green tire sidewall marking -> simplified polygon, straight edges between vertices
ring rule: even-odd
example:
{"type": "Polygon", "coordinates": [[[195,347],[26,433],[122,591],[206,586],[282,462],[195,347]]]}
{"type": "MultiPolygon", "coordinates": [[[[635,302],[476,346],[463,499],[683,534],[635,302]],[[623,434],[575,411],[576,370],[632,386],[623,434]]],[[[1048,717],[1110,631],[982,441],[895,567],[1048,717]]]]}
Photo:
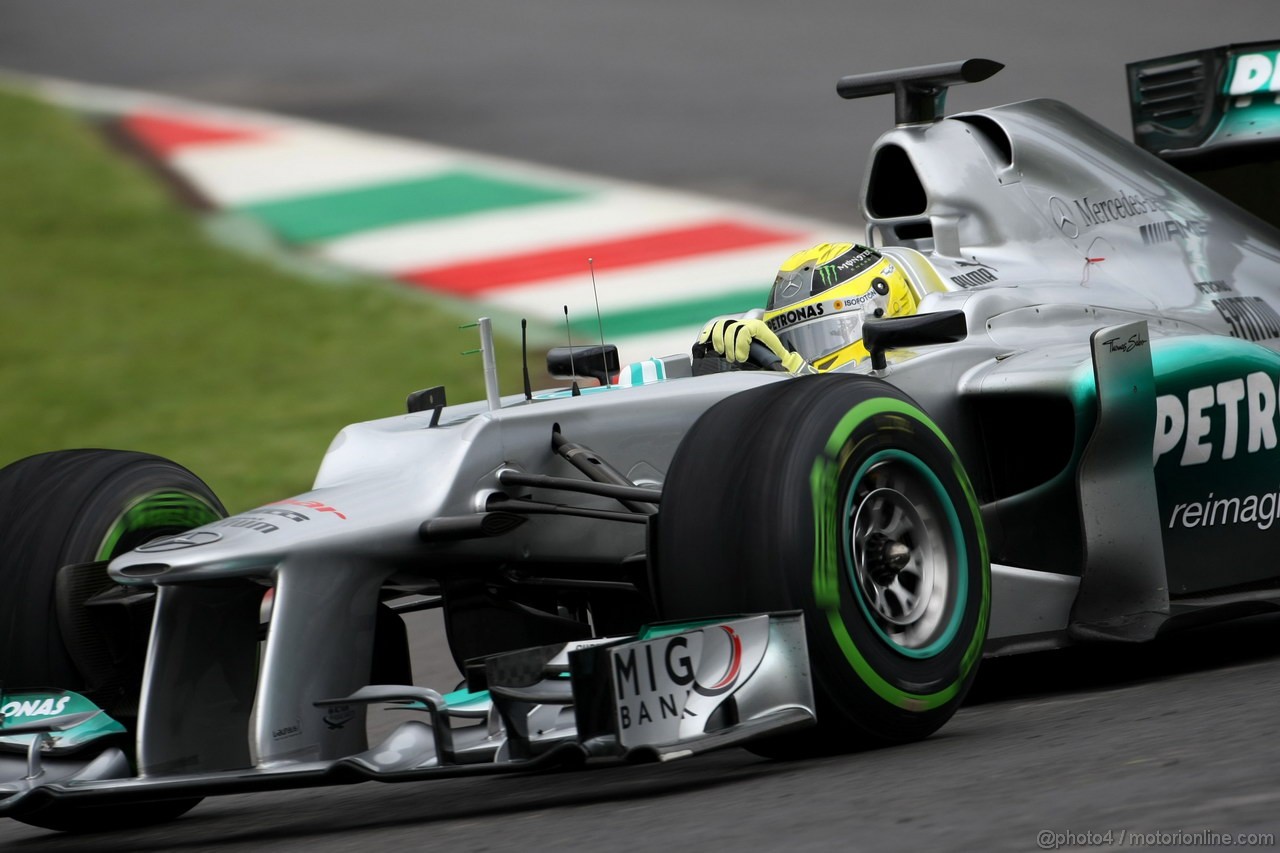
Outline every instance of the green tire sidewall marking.
{"type": "MultiPolygon", "coordinates": [[[[904,463],[923,476],[935,493],[944,509],[956,548],[957,565],[963,568],[968,564],[966,547],[958,515],[947,496],[941,481],[927,465],[912,454],[896,449],[878,451],[862,463],[851,482],[842,517],[841,533],[843,542],[850,542],[851,510],[856,487],[870,468],[881,461],[892,460],[904,463]]],[[[922,649],[906,648],[895,642],[886,634],[872,615],[850,559],[845,568],[854,590],[854,596],[868,623],[893,651],[913,658],[922,659],[932,657],[948,647],[955,637],[962,621],[968,590],[968,571],[961,570],[959,574],[953,615],[942,636],[922,649]]]]}
{"type": "Polygon", "coordinates": [[[989,558],[976,497],[951,443],[936,425],[919,408],[895,398],[879,397],[858,404],[842,417],[828,439],[823,454],[814,461],[810,478],[815,528],[813,590],[816,605],[826,612],[828,627],[849,664],[863,682],[886,702],[911,711],[924,711],[942,706],[957,696],[963,683],[980,658],[989,615],[990,595],[989,558]],[[839,466],[838,454],[856,429],[870,418],[885,414],[896,414],[910,419],[928,428],[950,452],[953,469],[970,509],[977,537],[982,581],[979,617],[972,638],[961,660],[957,676],[950,684],[933,693],[918,694],[905,691],[888,682],[865,658],[850,635],[840,610],[839,583],[840,567],[837,558],[836,519],[839,466]]]}
{"type": "Polygon", "coordinates": [[[129,534],[148,529],[157,530],[185,531],[219,519],[221,515],[210,503],[200,496],[180,490],[164,490],[142,496],[133,501],[110,526],[97,550],[95,561],[106,561],[118,555],[118,544],[129,534]]]}

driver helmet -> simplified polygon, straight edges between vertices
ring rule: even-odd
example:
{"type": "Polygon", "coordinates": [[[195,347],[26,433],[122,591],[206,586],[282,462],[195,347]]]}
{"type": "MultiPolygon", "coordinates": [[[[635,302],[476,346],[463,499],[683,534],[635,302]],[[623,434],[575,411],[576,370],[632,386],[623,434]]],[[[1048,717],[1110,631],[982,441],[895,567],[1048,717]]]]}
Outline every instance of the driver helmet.
{"type": "Polygon", "coordinates": [[[826,371],[869,356],[862,340],[862,326],[865,319],[916,314],[918,300],[900,266],[872,248],[852,243],[823,243],[792,255],[781,266],[767,303],[764,320],[788,349],[797,352],[818,370],[826,371]]]}

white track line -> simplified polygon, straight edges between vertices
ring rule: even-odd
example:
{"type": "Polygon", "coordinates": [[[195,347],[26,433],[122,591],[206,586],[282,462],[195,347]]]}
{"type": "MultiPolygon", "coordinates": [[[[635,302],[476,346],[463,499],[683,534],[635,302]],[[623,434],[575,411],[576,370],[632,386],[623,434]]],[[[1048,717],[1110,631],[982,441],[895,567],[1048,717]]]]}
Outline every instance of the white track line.
{"type": "Polygon", "coordinates": [[[168,160],[171,165],[216,205],[232,207],[427,177],[460,166],[457,157],[426,146],[388,139],[370,139],[360,133],[280,130],[263,139],[186,146],[168,160]]]}

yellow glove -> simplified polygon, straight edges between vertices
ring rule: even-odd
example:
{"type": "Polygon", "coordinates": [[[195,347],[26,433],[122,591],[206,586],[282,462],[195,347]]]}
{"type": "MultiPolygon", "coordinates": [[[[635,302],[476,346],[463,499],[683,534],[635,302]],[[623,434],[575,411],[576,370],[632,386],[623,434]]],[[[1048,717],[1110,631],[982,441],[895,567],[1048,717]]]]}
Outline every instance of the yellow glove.
{"type": "Polygon", "coordinates": [[[788,351],[777,336],[762,319],[722,319],[708,323],[699,335],[698,343],[709,345],[730,363],[743,363],[749,360],[752,341],[759,341],[781,359],[784,368],[793,375],[816,372],[798,353],[788,351]]]}

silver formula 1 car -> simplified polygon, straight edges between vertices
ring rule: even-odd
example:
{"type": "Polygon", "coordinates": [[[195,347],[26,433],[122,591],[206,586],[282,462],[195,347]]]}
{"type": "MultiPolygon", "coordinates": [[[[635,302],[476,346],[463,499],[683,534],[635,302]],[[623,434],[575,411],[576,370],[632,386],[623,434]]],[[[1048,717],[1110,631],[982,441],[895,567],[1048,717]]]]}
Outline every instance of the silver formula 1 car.
{"type": "Polygon", "coordinates": [[[485,322],[487,400],[451,407],[439,387],[410,395],[408,413],[346,427],[332,443],[310,492],[230,517],[197,477],[158,457],[113,451],[65,451],[28,458],[0,471],[0,814],[53,829],[99,829],[168,820],[210,794],[537,769],[589,760],[664,760],[740,743],[767,755],[809,753],[920,739],[944,724],[963,699],[982,657],[1086,642],[1146,640],[1177,626],[1277,607],[1280,592],[1275,546],[1280,524],[1280,232],[1175,167],[1245,162],[1275,139],[1280,60],[1275,44],[1232,47],[1130,66],[1136,130],[1148,153],[1058,102],[1034,101],[944,116],[947,87],[984,80],[1001,66],[981,60],[851,77],[839,81],[842,96],[894,95],[897,122],[870,151],[862,206],[870,243],[910,274],[920,312],[861,324],[868,357],[826,374],[794,378],[776,370],[723,370],[714,353],[672,356],[629,367],[616,382],[616,351],[604,346],[551,353],[552,367],[606,384],[500,397],[485,322]],[[439,607],[464,684],[447,693],[412,684],[402,613],[439,607]],[[415,712],[379,743],[369,745],[364,713],[375,702],[415,712]]]}

